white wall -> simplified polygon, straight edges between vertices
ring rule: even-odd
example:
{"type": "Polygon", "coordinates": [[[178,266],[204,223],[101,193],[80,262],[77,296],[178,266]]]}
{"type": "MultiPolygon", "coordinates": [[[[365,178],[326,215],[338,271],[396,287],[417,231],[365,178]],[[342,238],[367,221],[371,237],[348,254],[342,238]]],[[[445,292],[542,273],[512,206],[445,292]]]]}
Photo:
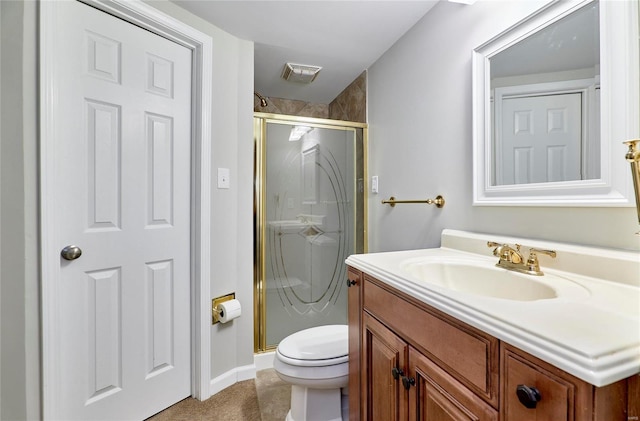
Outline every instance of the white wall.
{"type": "MultiPolygon", "coordinates": [[[[379,175],[381,193],[369,196],[369,252],[439,246],[442,228],[451,228],[634,250],[640,250],[640,237],[633,234],[639,230],[635,208],[472,207],[472,84],[471,51],[545,4],[545,0],[502,1],[477,1],[472,7],[441,1],[368,70],[368,109],[370,152],[369,175],[379,175]],[[435,197],[441,193],[447,201],[443,209],[422,205],[398,205],[393,209],[379,201],[392,195],[400,199],[435,197]]],[[[621,155],[618,165],[629,166],[621,155]]]]}
{"type": "MultiPolygon", "coordinates": [[[[37,1],[0,1],[2,24],[0,28],[1,79],[0,162],[0,214],[2,230],[0,264],[0,331],[1,335],[0,368],[2,375],[0,383],[0,420],[32,420],[40,418],[40,328],[38,226],[37,47],[37,1]]],[[[252,375],[253,359],[252,197],[253,123],[253,43],[237,39],[166,1],[152,1],[153,6],[212,36],[213,40],[213,61],[212,160],[213,164],[212,197],[212,268],[211,291],[212,297],[234,291],[243,304],[243,316],[226,326],[212,326],[211,379],[223,376],[225,381],[233,382],[252,375]],[[217,166],[231,169],[231,190],[217,190],[215,178],[217,166]]]]}

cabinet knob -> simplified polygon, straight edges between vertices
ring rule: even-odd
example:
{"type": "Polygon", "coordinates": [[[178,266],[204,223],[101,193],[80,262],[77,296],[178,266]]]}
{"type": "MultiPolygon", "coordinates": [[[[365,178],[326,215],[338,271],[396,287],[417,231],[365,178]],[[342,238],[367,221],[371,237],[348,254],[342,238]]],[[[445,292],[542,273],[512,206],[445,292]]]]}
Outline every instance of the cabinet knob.
{"type": "Polygon", "coordinates": [[[540,393],[538,389],[534,387],[530,387],[525,385],[518,385],[516,389],[516,393],[520,402],[527,408],[532,409],[536,408],[537,404],[542,398],[540,393]]]}
{"type": "Polygon", "coordinates": [[[404,375],[404,372],[400,369],[396,367],[393,367],[391,371],[393,376],[394,380],[398,380],[399,377],[404,375]]]}
{"type": "Polygon", "coordinates": [[[353,286],[357,284],[358,283],[354,280],[347,279],[346,283],[347,285],[347,287],[349,287],[353,286]]]}
{"type": "Polygon", "coordinates": [[[403,385],[406,390],[409,390],[411,386],[416,384],[415,378],[410,378],[406,376],[403,376],[402,379],[403,385]]]}

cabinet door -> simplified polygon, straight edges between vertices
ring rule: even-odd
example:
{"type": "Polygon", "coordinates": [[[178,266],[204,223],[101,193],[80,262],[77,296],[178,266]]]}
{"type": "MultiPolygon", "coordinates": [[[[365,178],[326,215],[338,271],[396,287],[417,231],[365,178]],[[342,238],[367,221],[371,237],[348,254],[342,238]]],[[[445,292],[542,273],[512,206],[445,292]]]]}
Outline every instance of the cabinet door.
{"type": "Polygon", "coordinates": [[[349,347],[349,417],[351,421],[360,421],[360,407],[361,403],[360,394],[360,372],[361,346],[360,342],[361,338],[361,300],[362,278],[362,273],[352,268],[348,268],[348,277],[347,281],[348,289],[348,305],[349,347]]]}
{"type": "Polygon", "coordinates": [[[484,401],[426,357],[411,347],[409,353],[409,376],[416,382],[409,390],[409,407],[410,421],[495,421],[499,418],[497,411],[484,401]]]}
{"type": "Polygon", "coordinates": [[[361,391],[363,401],[362,412],[362,420],[373,421],[395,421],[406,420],[408,415],[407,392],[403,387],[401,378],[405,374],[408,349],[407,344],[369,314],[364,311],[363,316],[363,347],[361,368],[362,372],[361,391]]]}

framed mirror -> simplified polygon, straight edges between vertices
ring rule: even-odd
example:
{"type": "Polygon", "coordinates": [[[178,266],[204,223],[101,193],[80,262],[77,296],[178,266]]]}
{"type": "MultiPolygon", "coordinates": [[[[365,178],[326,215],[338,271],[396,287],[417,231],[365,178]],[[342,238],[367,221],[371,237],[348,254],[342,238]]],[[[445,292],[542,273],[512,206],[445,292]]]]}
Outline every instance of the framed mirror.
{"type": "Polygon", "coordinates": [[[633,206],[631,179],[624,157],[626,148],[622,141],[640,136],[640,83],[638,33],[638,3],[634,1],[563,0],[553,2],[477,48],[473,52],[474,205],[561,206],[633,206]]]}

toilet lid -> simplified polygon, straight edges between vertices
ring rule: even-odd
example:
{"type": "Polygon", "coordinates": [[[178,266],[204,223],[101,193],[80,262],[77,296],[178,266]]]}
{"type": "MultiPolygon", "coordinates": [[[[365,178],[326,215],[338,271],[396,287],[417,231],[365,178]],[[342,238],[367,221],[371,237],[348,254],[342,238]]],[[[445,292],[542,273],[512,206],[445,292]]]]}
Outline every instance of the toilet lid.
{"type": "Polygon", "coordinates": [[[306,329],[295,333],[287,337],[280,342],[278,346],[278,352],[282,355],[289,358],[299,360],[323,360],[339,358],[348,356],[348,325],[327,325],[306,329]]]}

